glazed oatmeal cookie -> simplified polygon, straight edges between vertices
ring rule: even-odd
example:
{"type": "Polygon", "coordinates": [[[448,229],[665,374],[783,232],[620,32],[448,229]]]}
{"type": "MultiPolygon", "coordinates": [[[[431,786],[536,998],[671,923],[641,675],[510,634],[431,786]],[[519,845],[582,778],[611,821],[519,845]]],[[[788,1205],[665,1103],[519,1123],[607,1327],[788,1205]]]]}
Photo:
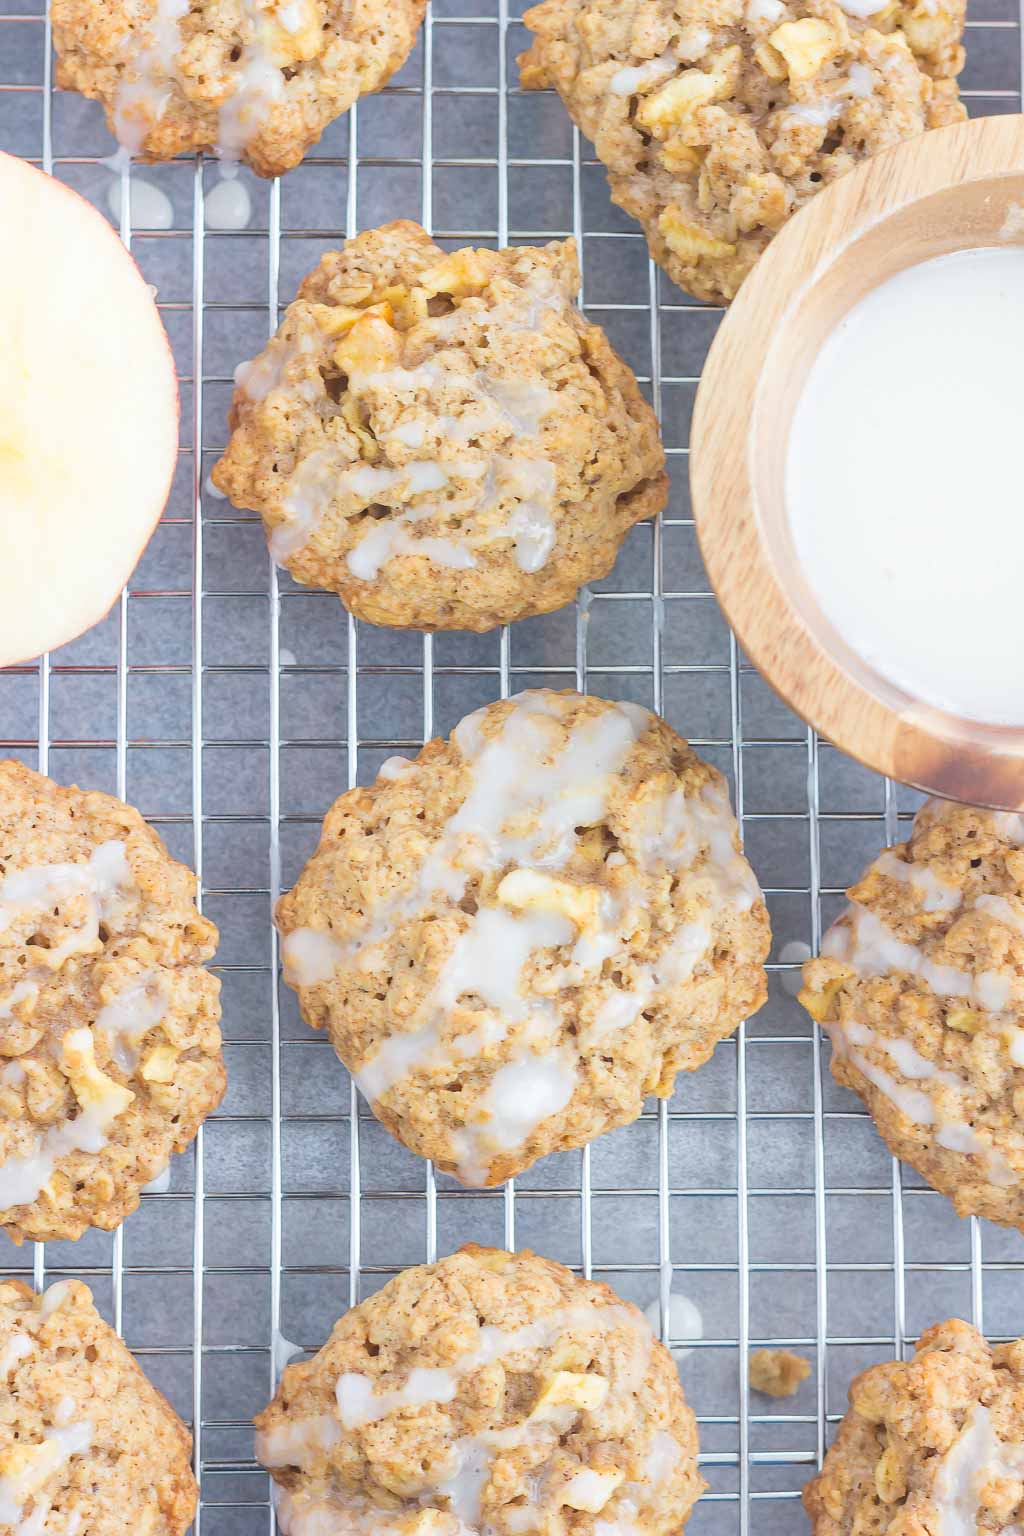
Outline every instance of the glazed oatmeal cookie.
{"type": "Polygon", "coordinates": [[[756,880],[743,857],[724,782],[667,724],[640,706],[541,690],[493,704],[463,719],[449,739],[430,742],[415,761],[388,759],[374,784],[342,795],[325,819],[319,848],[277,911],[286,977],[297,989],[305,1021],[328,1034],[380,1121],[407,1146],[471,1186],[500,1183],[549,1152],[582,1146],[604,1131],[638,1118],[646,1095],[670,1096],[677,1071],[695,1069],[764,999],[769,922],[756,880]]]}
{"type": "Polygon", "coordinates": [[[165,1168],[172,1153],[183,1151],[224,1092],[225,1076],[220,1049],[218,980],[203,967],[214,951],[218,932],[195,908],[195,878],[173,859],[136,810],[109,795],[64,788],[16,762],[0,762],[0,1226],[14,1241],[77,1238],[91,1225],[110,1230],[138,1205],[140,1189],[165,1168]]]}
{"type": "Polygon", "coordinates": [[[296,166],[327,126],[364,94],[378,90],[405,61],[414,44],[427,0],[182,0],[53,0],[53,30],[58,84],[101,102],[111,130],[127,150],[147,160],[166,160],[184,152],[215,152],[228,161],[244,160],[261,176],[275,176],[296,166]]]}
{"type": "Polygon", "coordinates": [[[273,555],[302,584],[333,589],[356,615],[379,625],[481,630],[569,603],[583,583],[606,574],[629,527],[664,507],[668,485],[657,424],[630,371],[574,304],[580,279],[573,241],[497,251],[466,249],[445,255],[415,223],[398,222],[358,235],[309,274],[266,351],[237,371],[229,445],[212,478],[236,505],[261,512],[273,555]]]}
{"type": "Polygon", "coordinates": [[[525,1252],[515,1254],[471,1245],[437,1263],[405,1271],[341,1319],[314,1360],[286,1368],[277,1396],[257,1419],[257,1456],[276,1480],[278,1518],[284,1536],[309,1536],[328,1530],[365,1536],[523,1536],[530,1531],[558,1536],[678,1536],[703,1486],[696,1467],[697,1431],[673,1362],[640,1313],[606,1286],[578,1278],[561,1265],[525,1252]]]}
{"type": "Polygon", "coordinates": [[[704,300],[729,300],[779,227],[819,189],[882,149],[964,116],[955,78],[963,63],[964,0],[685,0],[543,0],[523,17],[536,39],[520,60],[522,85],[528,89],[554,87],[607,169],[613,201],[642,223],[652,255],[678,284],[704,300]]]}
{"type": "Polygon", "coordinates": [[[803,1497],[814,1536],[956,1536],[1013,1536],[1024,1521],[1024,1338],[992,1348],[974,1328],[955,1318],[924,1331],[912,1359],[873,1366],[854,1379],[849,1392],[849,1407],[819,1475],[806,1487],[803,1497]]]}
{"type": "Polygon", "coordinates": [[[190,1467],[191,1437],[162,1395],[152,1386],[120,1339],[96,1312],[88,1286],[76,1281],[60,1281],[38,1296],[19,1280],[0,1281],[0,1530],[19,1536],[142,1536],[183,1536],[194,1516],[199,1494],[190,1467]]]}
{"type": "Polygon", "coordinates": [[[883,852],[848,893],[851,904],[826,935],[819,958],[806,962],[801,1002],[831,1036],[833,1076],[861,1095],[890,1149],[952,1200],[959,1215],[975,1214],[1024,1228],[1024,955],[1024,817],[932,800],[917,814],[909,842],[883,852]]]}

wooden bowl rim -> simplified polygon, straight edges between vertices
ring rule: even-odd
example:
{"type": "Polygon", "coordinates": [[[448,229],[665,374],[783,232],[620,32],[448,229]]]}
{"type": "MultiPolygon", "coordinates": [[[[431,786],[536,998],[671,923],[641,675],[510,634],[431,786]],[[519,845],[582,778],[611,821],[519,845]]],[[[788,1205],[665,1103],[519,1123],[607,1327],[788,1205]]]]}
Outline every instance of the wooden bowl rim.
{"type": "Polygon", "coordinates": [[[713,589],[747,656],[788,706],[842,750],[866,766],[929,793],[1006,810],[1024,810],[1024,728],[990,725],[959,717],[905,697],[885,679],[878,680],[895,701],[888,703],[843,667],[807,625],[782,581],[764,538],[752,476],[752,451],[763,372],[778,338],[806,298],[851,245],[911,205],[962,185],[1024,174],[1024,115],[1005,115],[936,129],[873,157],[815,196],[778,234],[746,280],[719,327],[698,386],[692,423],[689,467],[693,513],[700,550],[713,589]]]}

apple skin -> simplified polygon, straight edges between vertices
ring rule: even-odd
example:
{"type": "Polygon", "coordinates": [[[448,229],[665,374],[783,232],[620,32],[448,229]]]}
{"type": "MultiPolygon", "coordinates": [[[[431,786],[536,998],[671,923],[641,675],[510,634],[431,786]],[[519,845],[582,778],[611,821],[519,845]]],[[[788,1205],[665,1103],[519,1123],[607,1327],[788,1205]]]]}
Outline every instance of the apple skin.
{"type": "MultiPolygon", "coordinates": [[[[159,522],[171,490],[179,448],[180,396],[173,354],[155,300],[135,260],[105,217],[77,192],[19,158],[0,151],[0,208],[4,215],[6,256],[0,253],[0,347],[15,333],[20,317],[4,269],[12,264],[17,277],[19,257],[8,254],[20,244],[26,257],[37,254],[42,262],[63,259],[65,279],[72,284],[85,265],[90,277],[106,268],[102,286],[109,290],[110,307],[103,319],[109,328],[111,313],[128,316],[122,331],[126,354],[120,392],[108,401],[113,417],[123,408],[129,418],[145,407],[148,426],[140,492],[146,508],[130,513],[132,526],[111,541],[108,561],[92,592],[82,592],[76,579],[70,587],[75,601],[67,607],[60,603],[60,581],[56,583],[54,611],[44,619],[26,620],[24,640],[16,637],[10,624],[0,634],[0,668],[25,662],[73,640],[101,621],[115,606],[159,522]]],[[[3,435],[0,429],[0,524],[5,516],[3,435]]],[[[61,575],[73,577],[76,552],[70,541],[61,575]]],[[[91,341],[90,331],[98,331],[95,315],[82,328],[82,340],[91,341]]],[[[56,571],[61,559],[53,560],[53,541],[46,541],[49,565],[56,571]]],[[[45,539],[46,529],[30,526],[19,531],[45,539]]],[[[30,599],[39,592],[39,581],[22,601],[31,612],[30,599]]],[[[70,527],[76,510],[69,499],[65,517],[70,527]]],[[[0,606],[10,597],[0,578],[0,606]]],[[[0,357],[0,407],[4,404],[2,361],[0,357]]],[[[47,453],[40,465],[40,474],[50,473],[47,453]]],[[[112,463],[122,456],[112,441],[112,463]]],[[[17,510],[16,490],[8,505],[17,510]]],[[[111,490],[116,489],[116,473],[111,473],[111,490]]],[[[131,496],[131,488],[120,487],[121,494],[131,496]]]]}

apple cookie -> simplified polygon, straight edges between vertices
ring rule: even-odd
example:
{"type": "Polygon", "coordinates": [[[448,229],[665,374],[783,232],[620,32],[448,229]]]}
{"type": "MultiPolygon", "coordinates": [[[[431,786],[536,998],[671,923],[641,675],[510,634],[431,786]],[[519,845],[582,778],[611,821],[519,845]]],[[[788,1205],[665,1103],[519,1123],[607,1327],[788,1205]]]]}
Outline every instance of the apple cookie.
{"type": "Polygon", "coordinates": [[[805,1489],[803,1498],[814,1536],[912,1536],[912,1532],[940,1536],[1013,1536],[1024,1522],[1024,1338],[992,1348],[971,1325],[953,1318],[923,1332],[912,1359],[875,1365],[854,1378],[849,1391],[850,1405],[818,1476],[805,1489]]]}
{"type": "Polygon", "coordinates": [[[107,0],[53,0],[52,14],[58,85],[101,102],[111,131],[129,152],[149,160],[166,160],[187,152],[215,152],[227,161],[245,160],[260,176],[275,176],[295,167],[328,126],[362,95],[379,90],[410,55],[424,13],[426,0],[226,0],[138,0],[132,5],[110,5],[107,0]]]}
{"type": "Polygon", "coordinates": [[[260,356],[237,371],[229,444],[212,477],[236,506],[261,512],[273,555],[300,583],[334,590],[357,616],[379,625],[482,630],[569,603],[581,585],[608,572],[628,528],[664,507],[668,485],[657,424],[630,371],[574,304],[580,275],[573,241],[496,251],[465,249],[447,255],[413,222],[396,222],[351,239],[304,280],[276,335],[260,356]]]}
{"type": "Polygon", "coordinates": [[[470,1245],[437,1263],[406,1270],[342,1318],[313,1360],[286,1368],[276,1398],[257,1418],[257,1457],[275,1478],[277,1515],[284,1536],[311,1536],[314,1531],[372,1532],[374,1536],[515,1536],[540,1531],[587,1536],[627,1531],[636,1536],[677,1536],[704,1486],[696,1467],[697,1431],[674,1365],[641,1313],[604,1285],[578,1278],[561,1265],[526,1252],[514,1254],[470,1245]]]}
{"type": "Polygon", "coordinates": [[[538,690],[493,704],[463,719],[448,741],[434,739],[415,760],[388,759],[374,784],[340,796],[325,820],[318,849],[277,911],[285,972],[310,1026],[324,1028],[379,1119],[402,1143],[469,1185],[499,1184],[547,1153],[576,1147],[639,1116],[646,1095],[670,1096],[677,1071],[695,1069],[764,999],[769,927],[761,892],[742,852],[724,781],[665,722],[638,705],[538,690]]]}
{"type": "Polygon", "coordinates": [[[16,762],[0,762],[0,1226],[14,1241],[78,1238],[90,1225],[112,1230],[138,1205],[140,1190],[186,1147],[224,1092],[225,1076],[220,1049],[218,981],[203,965],[214,953],[217,929],[195,909],[195,876],[169,856],[161,840],[135,809],[106,794],[64,788],[16,762]]]}
{"type": "Polygon", "coordinates": [[[957,1211],[1024,1228],[1024,963],[1024,817],[932,800],[916,815],[910,841],[883,852],[848,893],[851,904],[822,940],[821,956],[804,964],[801,1003],[831,1036],[833,1076],[863,1098],[889,1148],[953,1201],[957,1211]]]}
{"type": "Polygon", "coordinates": [[[955,78],[963,64],[964,0],[733,0],[543,0],[523,17],[536,38],[519,60],[524,89],[556,88],[575,123],[591,139],[608,173],[612,200],[642,224],[652,255],[676,283],[703,300],[729,300],[774,234],[817,190],[884,148],[964,117],[955,78]]]}
{"type": "Polygon", "coordinates": [[[128,1530],[141,1536],[183,1536],[195,1513],[199,1493],[190,1467],[191,1437],[162,1395],[152,1386],[120,1339],[96,1312],[89,1287],[77,1281],[60,1281],[38,1296],[20,1281],[0,1281],[0,1529],[24,1536],[123,1536],[128,1530]]]}

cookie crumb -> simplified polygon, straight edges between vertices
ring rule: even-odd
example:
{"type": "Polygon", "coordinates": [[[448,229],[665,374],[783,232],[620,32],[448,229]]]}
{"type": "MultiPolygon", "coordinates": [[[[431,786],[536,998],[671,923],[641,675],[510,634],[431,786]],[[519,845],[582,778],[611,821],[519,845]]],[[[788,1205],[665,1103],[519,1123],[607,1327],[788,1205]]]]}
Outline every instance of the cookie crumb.
{"type": "Polygon", "coordinates": [[[750,1386],[755,1390],[777,1398],[792,1396],[812,1372],[809,1360],[790,1351],[781,1349],[759,1349],[750,1356],[748,1372],[750,1386]]]}

